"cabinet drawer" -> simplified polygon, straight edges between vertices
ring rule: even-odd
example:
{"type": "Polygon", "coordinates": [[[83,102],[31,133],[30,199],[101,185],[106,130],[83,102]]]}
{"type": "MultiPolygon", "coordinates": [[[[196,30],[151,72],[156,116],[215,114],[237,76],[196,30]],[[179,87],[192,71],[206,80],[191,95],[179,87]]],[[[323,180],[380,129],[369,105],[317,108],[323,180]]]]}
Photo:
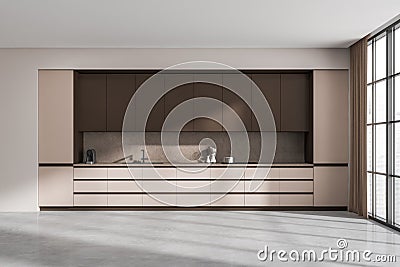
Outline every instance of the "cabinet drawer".
{"type": "Polygon", "coordinates": [[[193,194],[187,193],[189,194],[177,194],[177,206],[188,207],[207,206],[211,205],[210,204],[210,194],[193,194]]]}
{"type": "Polygon", "coordinates": [[[215,192],[220,193],[236,192],[240,192],[244,193],[244,181],[238,181],[230,180],[232,181],[221,180],[217,180],[215,181],[211,181],[211,193],[215,192]]]}
{"type": "Polygon", "coordinates": [[[280,168],[280,178],[283,179],[313,179],[313,168],[280,168]]]}
{"type": "Polygon", "coordinates": [[[143,206],[176,206],[176,194],[143,194],[143,206]]]}
{"type": "Polygon", "coordinates": [[[176,179],[176,169],[174,168],[143,168],[142,174],[142,178],[145,179],[161,179],[159,180],[166,179],[176,179]]]}
{"type": "Polygon", "coordinates": [[[211,202],[212,200],[211,206],[244,206],[245,200],[245,195],[243,194],[228,194],[224,196],[213,201],[213,195],[211,195],[211,202]]]}
{"type": "Polygon", "coordinates": [[[313,192],[313,181],[280,181],[280,192],[313,192]]]}
{"type": "Polygon", "coordinates": [[[178,180],[177,183],[177,192],[198,193],[210,193],[210,181],[186,181],[188,180],[182,181],[178,180]]]}
{"type": "Polygon", "coordinates": [[[168,180],[153,180],[149,181],[145,180],[142,183],[144,191],[150,193],[176,193],[177,188],[176,185],[176,181],[168,180]]]}
{"type": "Polygon", "coordinates": [[[108,192],[142,192],[142,190],[138,184],[139,181],[115,181],[109,180],[108,183],[108,192]]]}
{"type": "Polygon", "coordinates": [[[313,206],[313,195],[311,194],[303,194],[305,195],[299,194],[288,194],[286,195],[280,195],[280,206],[313,206]]]}
{"type": "Polygon", "coordinates": [[[211,177],[211,172],[210,168],[209,168],[202,170],[197,171],[197,169],[195,168],[188,168],[188,171],[184,171],[179,169],[177,169],[177,178],[180,179],[210,179],[211,177]]]}
{"type": "Polygon", "coordinates": [[[227,179],[231,179],[238,180],[244,177],[245,171],[245,169],[243,168],[229,167],[225,168],[212,168],[210,172],[211,172],[211,179],[220,180],[227,179]]]}
{"type": "Polygon", "coordinates": [[[143,195],[141,194],[109,194],[108,197],[108,206],[142,206],[142,199],[143,195]]]}
{"type": "Polygon", "coordinates": [[[93,168],[90,167],[86,168],[74,168],[74,179],[107,179],[107,168],[93,168]]]}
{"type": "Polygon", "coordinates": [[[107,192],[107,181],[74,181],[74,192],[107,192]]]}
{"type": "Polygon", "coordinates": [[[75,194],[74,197],[74,206],[107,206],[107,194],[75,194]]]}
{"type": "Polygon", "coordinates": [[[275,194],[270,194],[272,195],[266,194],[246,194],[245,197],[245,206],[279,206],[279,195],[275,194]]]}
{"type": "Polygon", "coordinates": [[[271,169],[265,168],[247,168],[245,172],[245,178],[250,180],[253,179],[279,179],[280,177],[280,169],[278,168],[269,168],[271,169]]]}
{"type": "Polygon", "coordinates": [[[142,169],[140,168],[108,168],[108,179],[125,179],[130,180],[137,179],[141,179],[142,175],[142,169]]]}
{"type": "Polygon", "coordinates": [[[273,181],[269,180],[271,181],[245,181],[245,192],[259,192],[257,193],[264,192],[279,192],[280,190],[280,186],[279,181],[273,181]],[[256,190],[256,191],[253,190],[257,189],[256,190]]]}

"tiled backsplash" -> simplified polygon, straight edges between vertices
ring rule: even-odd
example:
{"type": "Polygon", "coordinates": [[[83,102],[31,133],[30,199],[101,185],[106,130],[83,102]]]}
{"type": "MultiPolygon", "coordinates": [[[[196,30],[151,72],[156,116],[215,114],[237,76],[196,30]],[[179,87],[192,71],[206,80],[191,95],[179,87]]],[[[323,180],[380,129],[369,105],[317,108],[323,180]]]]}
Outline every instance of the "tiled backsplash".
{"type": "MultiPolygon", "coordinates": [[[[240,133],[230,133],[244,142],[236,142],[232,154],[230,138],[226,132],[181,132],[179,136],[179,149],[184,157],[191,160],[197,160],[201,155],[201,151],[213,142],[217,148],[217,162],[221,162],[225,156],[234,156],[236,162],[242,162],[247,160],[246,145],[247,138],[243,139],[240,133]]],[[[90,149],[96,149],[97,162],[104,163],[123,162],[124,156],[122,145],[122,133],[118,132],[85,132],[83,136],[83,151],[90,149]]],[[[132,160],[140,160],[141,156],[141,149],[145,148],[147,153],[146,155],[152,162],[168,162],[167,158],[161,145],[161,132],[150,132],[146,133],[146,145],[145,147],[141,133],[130,132],[124,134],[125,152],[126,156],[132,155],[132,160]]],[[[305,162],[305,134],[300,132],[278,132],[276,150],[274,162],[281,163],[298,163],[305,162]]],[[[260,133],[256,132],[247,132],[250,145],[248,162],[254,162],[258,161],[261,141],[260,133]]],[[[178,148],[173,142],[167,141],[174,138],[177,133],[164,133],[167,140],[164,144],[164,148],[178,148]]],[[[179,153],[171,153],[170,159],[175,162],[180,162],[179,153]]],[[[267,139],[267,143],[270,136],[266,133],[267,139]]]]}

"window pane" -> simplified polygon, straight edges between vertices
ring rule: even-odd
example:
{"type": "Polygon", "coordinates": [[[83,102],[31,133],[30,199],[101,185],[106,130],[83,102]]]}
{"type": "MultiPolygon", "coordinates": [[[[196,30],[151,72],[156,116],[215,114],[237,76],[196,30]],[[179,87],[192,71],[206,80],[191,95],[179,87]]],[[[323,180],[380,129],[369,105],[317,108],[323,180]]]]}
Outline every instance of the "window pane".
{"type": "Polygon", "coordinates": [[[367,48],[367,83],[371,83],[372,81],[372,43],[370,43],[367,48]]]}
{"type": "Polygon", "coordinates": [[[395,135],[394,139],[395,160],[394,158],[395,164],[395,175],[400,175],[400,123],[395,123],[394,126],[395,135]]]}
{"type": "MultiPolygon", "coordinates": [[[[400,120],[400,76],[397,76],[394,81],[394,118],[396,120],[400,120]]],[[[400,49],[399,52],[400,54],[400,49]]]]}
{"type": "Polygon", "coordinates": [[[376,49],[375,61],[375,65],[376,79],[378,80],[383,78],[386,77],[386,36],[385,36],[376,41],[375,47],[376,49]]]}
{"type": "Polygon", "coordinates": [[[399,28],[394,31],[395,36],[394,41],[395,39],[395,46],[394,50],[395,54],[395,73],[399,73],[400,71],[400,28],[399,28]]]}
{"type": "Polygon", "coordinates": [[[395,224],[400,225],[400,178],[395,178],[395,190],[394,188],[395,194],[395,201],[394,205],[395,213],[395,224]]]}
{"type": "Polygon", "coordinates": [[[369,125],[371,126],[367,126],[367,171],[373,171],[372,168],[373,157],[372,153],[373,153],[372,149],[373,145],[372,132],[372,128],[373,126],[369,125]]]}
{"type": "Polygon", "coordinates": [[[386,125],[384,124],[382,125],[376,125],[375,142],[375,165],[376,163],[375,170],[376,172],[385,173],[386,175],[386,125]]]}
{"type": "Polygon", "coordinates": [[[376,192],[375,201],[376,207],[375,205],[376,216],[383,218],[381,219],[386,219],[386,176],[380,175],[376,175],[376,192]]]}
{"type": "Polygon", "coordinates": [[[386,80],[380,82],[375,85],[375,122],[386,122],[386,80]]]}
{"type": "Polygon", "coordinates": [[[372,110],[373,105],[372,92],[372,85],[368,85],[370,86],[367,86],[367,124],[372,123],[372,116],[373,108],[372,110]]]}
{"type": "Polygon", "coordinates": [[[367,190],[367,211],[368,213],[372,213],[372,191],[372,175],[371,173],[367,173],[367,181],[368,185],[367,190]]]}

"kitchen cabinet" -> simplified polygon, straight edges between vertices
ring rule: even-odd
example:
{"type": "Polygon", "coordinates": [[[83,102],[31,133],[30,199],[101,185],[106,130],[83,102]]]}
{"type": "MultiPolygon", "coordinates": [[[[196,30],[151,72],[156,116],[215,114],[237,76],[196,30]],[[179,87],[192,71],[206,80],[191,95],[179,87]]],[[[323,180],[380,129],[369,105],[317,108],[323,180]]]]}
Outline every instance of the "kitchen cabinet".
{"type": "Polygon", "coordinates": [[[74,193],[88,193],[103,192],[107,192],[107,181],[74,181],[74,193]]]}
{"type": "Polygon", "coordinates": [[[231,206],[238,207],[243,207],[244,205],[245,199],[245,195],[243,194],[227,194],[215,200],[211,200],[211,206],[222,207],[227,207],[231,206]]]}
{"type": "Polygon", "coordinates": [[[280,194],[279,197],[279,205],[282,206],[286,206],[290,207],[295,206],[313,206],[313,195],[311,194],[290,194],[286,195],[284,194],[280,194]]]}
{"type": "Polygon", "coordinates": [[[73,163],[73,122],[73,108],[74,104],[73,95],[74,74],[72,70],[39,70],[38,83],[38,153],[39,163],[73,163]]]}
{"type": "Polygon", "coordinates": [[[93,207],[97,206],[106,207],[108,202],[107,199],[107,194],[74,194],[74,206],[77,207],[93,207]]]}
{"type": "Polygon", "coordinates": [[[313,72],[314,96],[314,105],[313,109],[314,113],[313,133],[314,137],[313,146],[313,151],[314,163],[348,163],[349,145],[349,83],[347,70],[318,70],[313,72]]]}
{"type": "Polygon", "coordinates": [[[38,198],[40,207],[69,207],[73,206],[73,167],[39,167],[38,176],[38,198]]]}
{"type": "Polygon", "coordinates": [[[84,74],[80,73],[78,77],[77,82],[77,86],[75,89],[75,110],[77,122],[76,123],[77,130],[81,132],[86,132],[107,131],[107,104],[106,106],[107,98],[107,85],[106,81],[107,77],[106,74],[84,74]]]}
{"type": "MultiPolygon", "coordinates": [[[[180,104],[186,101],[188,109],[188,116],[193,119],[194,113],[193,99],[194,95],[194,87],[193,83],[187,83],[179,86],[175,87],[165,95],[165,119],[172,110],[180,104]]],[[[181,83],[185,81],[192,80],[193,76],[192,74],[166,74],[165,80],[165,84],[166,88],[171,88],[175,85],[181,83]]],[[[181,131],[181,127],[183,126],[182,131],[194,131],[194,125],[193,120],[189,121],[185,125],[173,116],[170,121],[169,130],[177,131],[181,131]]]]}
{"type": "Polygon", "coordinates": [[[139,207],[143,206],[143,195],[141,194],[109,194],[107,199],[108,201],[107,203],[108,207],[139,207]]]}
{"type": "Polygon", "coordinates": [[[306,132],[310,130],[310,78],[308,72],[303,74],[281,74],[281,131],[293,131],[306,132]]]}
{"type": "MultiPolygon", "coordinates": [[[[154,105],[148,117],[146,123],[145,121],[147,114],[145,114],[146,107],[143,106],[143,103],[135,103],[136,107],[135,111],[136,113],[136,131],[143,131],[143,125],[146,125],[145,128],[146,131],[161,131],[165,116],[164,115],[165,97],[163,96],[160,100],[155,103],[151,103],[154,105]]],[[[136,74],[136,90],[148,79],[154,74],[136,74]]],[[[164,79],[160,74],[153,81],[155,85],[164,88],[164,79]]]]}
{"type": "Polygon", "coordinates": [[[116,131],[121,132],[122,130],[124,116],[129,103],[133,96],[136,90],[135,75],[133,74],[107,74],[107,110],[106,119],[107,131],[116,131]]]}
{"type": "Polygon", "coordinates": [[[167,207],[176,206],[177,200],[177,196],[174,194],[160,194],[152,193],[151,195],[147,194],[143,194],[143,207],[167,207]]]}
{"type": "Polygon", "coordinates": [[[348,207],[348,192],[349,180],[348,167],[324,167],[314,167],[314,206],[335,206],[348,207]]]}
{"type": "Polygon", "coordinates": [[[202,206],[209,206],[211,201],[210,200],[210,191],[211,181],[210,183],[211,172],[209,168],[208,169],[197,171],[185,171],[177,168],[177,194],[176,196],[177,206],[189,207],[202,206]]]}
{"type": "MultiPolygon", "coordinates": [[[[265,102],[262,98],[256,97],[255,91],[260,90],[264,96],[268,103],[275,121],[275,125],[276,131],[281,131],[281,85],[280,74],[252,74],[251,77],[253,81],[257,87],[252,86],[252,105],[256,110],[258,106],[265,106],[265,102]]],[[[252,114],[251,125],[251,131],[260,131],[259,126],[254,114],[252,114]]]]}
{"type": "Polygon", "coordinates": [[[222,87],[220,86],[222,83],[222,74],[195,74],[195,81],[207,81],[210,83],[202,82],[198,82],[194,83],[194,97],[196,98],[201,97],[212,98],[220,102],[215,105],[209,105],[209,103],[205,103],[201,101],[194,100],[194,117],[202,116],[204,118],[198,118],[194,120],[194,131],[222,131],[223,129],[221,124],[222,122],[222,112],[223,107],[222,102],[222,87]],[[220,123],[216,122],[219,121],[220,123]]]}
{"type": "Polygon", "coordinates": [[[103,179],[107,179],[108,174],[107,173],[107,169],[105,168],[74,168],[74,179],[77,180],[87,180],[92,179],[90,180],[103,179]]]}
{"type": "MultiPolygon", "coordinates": [[[[245,127],[244,131],[251,131],[252,111],[250,107],[251,103],[251,94],[252,84],[250,79],[245,79],[242,75],[238,74],[223,74],[223,83],[224,87],[222,92],[222,96],[223,102],[231,108],[235,112],[242,122],[245,127]],[[237,88],[239,95],[229,89],[230,88],[237,88]],[[242,97],[249,100],[249,105],[242,99],[242,97]]],[[[227,131],[243,131],[243,128],[240,127],[241,123],[237,121],[231,112],[229,112],[229,108],[224,105],[222,119],[223,117],[223,124],[227,131]]]]}

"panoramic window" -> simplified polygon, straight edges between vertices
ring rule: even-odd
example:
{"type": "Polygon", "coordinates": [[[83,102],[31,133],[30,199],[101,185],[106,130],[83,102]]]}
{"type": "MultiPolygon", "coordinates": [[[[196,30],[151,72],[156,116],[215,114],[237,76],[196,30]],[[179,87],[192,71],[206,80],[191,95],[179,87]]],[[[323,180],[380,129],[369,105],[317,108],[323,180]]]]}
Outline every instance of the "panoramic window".
{"type": "Polygon", "coordinates": [[[368,61],[367,70],[367,167],[368,191],[368,212],[369,216],[397,228],[400,228],[400,23],[389,27],[369,40],[367,50],[368,61]]]}

